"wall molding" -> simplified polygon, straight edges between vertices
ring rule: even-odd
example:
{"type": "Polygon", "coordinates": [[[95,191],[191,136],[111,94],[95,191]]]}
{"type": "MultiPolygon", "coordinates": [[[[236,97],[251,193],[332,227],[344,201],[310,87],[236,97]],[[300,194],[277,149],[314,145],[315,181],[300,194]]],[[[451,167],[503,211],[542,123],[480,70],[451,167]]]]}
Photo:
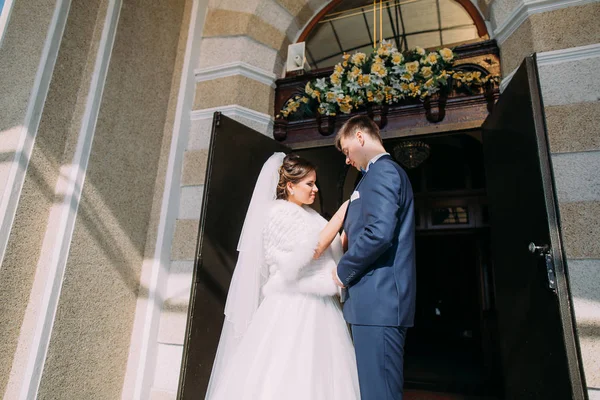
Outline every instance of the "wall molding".
{"type": "Polygon", "coordinates": [[[48,269],[48,277],[46,281],[27,361],[27,365],[19,397],[20,400],[35,400],[37,396],[49,345],[61,291],[65,270],[83,187],[98,115],[118,22],[122,0],[109,0],[105,21],[97,53],[84,112],[78,136],[77,145],[72,162],[60,169],[63,179],[59,179],[55,189],[55,194],[62,194],[62,201],[53,206],[49,219],[49,223],[42,246],[42,255],[47,254],[47,257],[42,256],[38,262],[38,270],[48,269]]]}
{"type": "Polygon", "coordinates": [[[224,115],[230,117],[241,117],[256,123],[266,126],[269,132],[273,125],[274,119],[270,115],[258,112],[242,106],[236,105],[229,105],[192,111],[191,116],[191,120],[194,121],[212,119],[215,112],[219,111],[224,115]]]}
{"type": "MultiPolygon", "coordinates": [[[[595,44],[591,45],[581,46],[564,49],[542,52],[537,54],[537,65],[540,67],[568,62],[575,62],[591,58],[600,57],[600,44],[595,44]]],[[[501,80],[500,90],[502,93],[514,75],[518,68],[517,67],[501,80]]]]}
{"type": "MultiPolygon", "coordinates": [[[[18,142],[13,161],[9,171],[4,190],[0,195],[0,269],[4,257],[10,234],[27,171],[28,166],[33,150],[36,137],[58,54],[65,28],[71,2],[67,0],[59,0],[53,14],[44,45],[23,121],[23,125],[19,127],[18,142]]],[[[7,1],[4,7],[10,8],[2,13],[2,18],[8,18],[9,11],[12,7],[12,1],[7,1]]]]}
{"type": "Polygon", "coordinates": [[[499,27],[494,30],[494,37],[500,46],[505,41],[532,15],[540,13],[548,12],[568,7],[584,5],[594,2],[598,0],[539,0],[523,3],[521,3],[504,21],[499,27]]]}
{"type": "Polygon", "coordinates": [[[274,81],[278,78],[275,74],[249,64],[245,62],[240,61],[225,64],[218,66],[196,69],[194,71],[196,82],[200,82],[240,75],[267,85],[274,89],[276,86],[274,81]]]}

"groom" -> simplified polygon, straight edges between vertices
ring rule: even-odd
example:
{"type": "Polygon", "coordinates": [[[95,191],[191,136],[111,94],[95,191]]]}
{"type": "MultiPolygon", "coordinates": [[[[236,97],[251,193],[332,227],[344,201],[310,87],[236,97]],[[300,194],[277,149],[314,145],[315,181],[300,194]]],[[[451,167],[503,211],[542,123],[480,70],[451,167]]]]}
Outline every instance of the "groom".
{"type": "Polygon", "coordinates": [[[332,273],[334,281],[340,286],[347,289],[347,298],[344,304],[344,317],[351,326],[357,360],[361,395],[361,400],[401,400],[403,395],[403,369],[404,347],[407,329],[414,324],[416,286],[413,193],[407,174],[384,149],[377,125],[368,116],[354,116],[345,123],[336,136],[336,147],[345,154],[346,163],[365,173],[352,195],[343,228],[348,240],[348,250],[332,273]]]}

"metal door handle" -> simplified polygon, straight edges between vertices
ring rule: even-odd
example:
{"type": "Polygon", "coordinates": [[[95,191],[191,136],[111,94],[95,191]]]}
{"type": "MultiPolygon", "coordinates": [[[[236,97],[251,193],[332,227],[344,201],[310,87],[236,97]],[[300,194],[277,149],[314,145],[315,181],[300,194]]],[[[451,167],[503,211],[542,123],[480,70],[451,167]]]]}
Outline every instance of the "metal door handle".
{"type": "Polygon", "coordinates": [[[544,258],[547,276],[547,283],[550,290],[556,293],[557,289],[556,277],[554,263],[552,255],[550,251],[550,245],[544,245],[538,246],[533,242],[531,242],[528,247],[530,252],[544,258]]]}
{"type": "Polygon", "coordinates": [[[533,254],[536,254],[540,256],[544,256],[548,252],[550,247],[548,245],[544,245],[538,246],[533,242],[531,242],[528,246],[529,251],[533,254]]]}

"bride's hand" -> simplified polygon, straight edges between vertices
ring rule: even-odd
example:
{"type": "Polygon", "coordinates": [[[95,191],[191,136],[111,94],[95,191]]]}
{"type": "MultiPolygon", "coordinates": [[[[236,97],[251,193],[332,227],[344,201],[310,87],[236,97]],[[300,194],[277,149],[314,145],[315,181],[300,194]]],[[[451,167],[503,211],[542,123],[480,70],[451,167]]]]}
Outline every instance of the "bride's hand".
{"type": "Polygon", "coordinates": [[[336,213],[336,214],[341,213],[342,217],[342,219],[347,210],[349,204],[349,200],[346,200],[340,207],[336,213]]]}

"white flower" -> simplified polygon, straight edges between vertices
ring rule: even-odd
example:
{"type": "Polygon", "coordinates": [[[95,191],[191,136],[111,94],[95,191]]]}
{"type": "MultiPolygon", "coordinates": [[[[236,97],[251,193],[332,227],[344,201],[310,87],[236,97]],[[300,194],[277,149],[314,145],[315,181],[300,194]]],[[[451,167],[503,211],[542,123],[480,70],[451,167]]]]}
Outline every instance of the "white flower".
{"type": "Polygon", "coordinates": [[[351,93],[352,92],[356,92],[362,87],[355,81],[350,81],[352,82],[348,82],[347,86],[351,93]]]}
{"type": "Polygon", "coordinates": [[[313,85],[322,91],[325,91],[327,88],[326,78],[320,78],[318,80],[317,78],[315,85],[313,85]]]}

